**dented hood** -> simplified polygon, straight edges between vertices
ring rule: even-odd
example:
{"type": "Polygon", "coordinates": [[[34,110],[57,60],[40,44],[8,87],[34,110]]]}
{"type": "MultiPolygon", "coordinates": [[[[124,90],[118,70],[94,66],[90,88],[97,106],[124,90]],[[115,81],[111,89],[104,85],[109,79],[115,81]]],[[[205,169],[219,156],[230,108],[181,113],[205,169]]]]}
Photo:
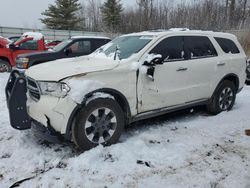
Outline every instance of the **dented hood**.
{"type": "Polygon", "coordinates": [[[26,75],[36,80],[45,81],[59,81],[63,79],[77,75],[94,72],[111,70],[112,69],[119,65],[119,61],[115,61],[111,59],[107,58],[100,58],[94,57],[84,56],[82,57],[73,58],[67,59],[62,59],[45,63],[31,67],[25,72],[26,75]]]}

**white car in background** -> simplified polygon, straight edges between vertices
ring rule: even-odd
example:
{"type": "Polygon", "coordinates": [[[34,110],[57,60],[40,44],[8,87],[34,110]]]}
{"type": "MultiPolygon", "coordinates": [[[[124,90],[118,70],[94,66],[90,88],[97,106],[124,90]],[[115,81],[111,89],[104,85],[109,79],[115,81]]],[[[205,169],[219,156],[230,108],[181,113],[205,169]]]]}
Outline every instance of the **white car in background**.
{"type": "Polygon", "coordinates": [[[13,71],[6,88],[11,125],[18,129],[27,129],[32,127],[47,138],[45,139],[52,140],[62,134],[66,139],[72,141],[82,150],[87,150],[99,144],[109,145],[117,142],[123,130],[124,126],[136,121],[160,115],[177,110],[199,105],[207,105],[208,112],[215,114],[232,109],[237,93],[243,88],[246,78],[246,56],[235,35],[224,33],[205,31],[176,30],[152,31],[124,35],[117,38],[89,56],[56,61],[49,63],[38,65],[27,70],[25,77],[13,71]],[[26,83],[28,91],[26,100],[26,83]]]}

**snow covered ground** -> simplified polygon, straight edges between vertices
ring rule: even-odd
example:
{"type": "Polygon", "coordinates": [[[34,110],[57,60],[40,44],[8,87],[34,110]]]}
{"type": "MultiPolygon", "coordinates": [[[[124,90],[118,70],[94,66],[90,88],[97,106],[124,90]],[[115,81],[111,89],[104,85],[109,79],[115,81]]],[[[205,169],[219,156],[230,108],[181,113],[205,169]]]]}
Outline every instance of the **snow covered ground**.
{"type": "Polygon", "coordinates": [[[98,187],[151,187],[181,187],[189,187],[226,188],[231,187],[246,188],[250,187],[250,137],[244,136],[244,129],[250,129],[250,87],[246,87],[237,97],[236,104],[232,111],[223,113],[216,116],[209,116],[201,109],[196,109],[192,112],[187,111],[168,115],[140,122],[127,129],[118,144],[108,147],[100,146],[84,153],[80,154],[70,147],[65,145],[51,145],[45,144],[34,136],[31,131],[18,131],[10,127],[6,105],[4,88],[9,74],[0,74],[0,187],[8,187],[20,180],[31,178],[21,183],[20,187],[98,187]]]}

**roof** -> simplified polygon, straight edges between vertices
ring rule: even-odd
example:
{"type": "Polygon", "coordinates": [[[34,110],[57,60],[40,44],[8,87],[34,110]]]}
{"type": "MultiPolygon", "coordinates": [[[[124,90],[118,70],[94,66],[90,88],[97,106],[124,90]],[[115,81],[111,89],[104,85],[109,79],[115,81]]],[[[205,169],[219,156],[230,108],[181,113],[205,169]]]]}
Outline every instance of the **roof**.
{"type": "Polygon", "coordinates": [[[81,38],[86,39],[84,38],[91,39],[109,39],[111,38],[100,36],[72,36],[71,39],[83,39],[81,38]]]}
{"type": "Polygon", "coordinates": [[[26,32],[21,36],[26,37],[32,37],[34,41],[35,40],[41,40],[43,38],[43,34],[38,32],[26,32]]]}
{"type": "Polygon", "coordinates": [[[230,38],[234,37],[235,38],[236,36],[232,34],[223,32],[204,31],[202,30],[190,30],[186,28],[171,28],[173,29],[165,30],[161,30],[163,29],[156,30],[146,31],[135,33],[127,34],[127,36],[147,35],[152,36],[159,37],[171,34],[190,34],[207,35],[216,37],[223,37],[230,38]]]}

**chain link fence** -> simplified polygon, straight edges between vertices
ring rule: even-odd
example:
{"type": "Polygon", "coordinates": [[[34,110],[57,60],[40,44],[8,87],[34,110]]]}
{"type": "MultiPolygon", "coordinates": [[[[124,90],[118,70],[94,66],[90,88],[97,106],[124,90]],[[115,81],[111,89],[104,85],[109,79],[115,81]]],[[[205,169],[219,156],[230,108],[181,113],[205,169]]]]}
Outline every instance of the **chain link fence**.
{"type": "MultiPolygon", "coordinates": [[[[40,29],[19,28],[11,27],[1,27],[0,25],[0,36],[6,37],[7,38],[13,36],[19,36],[26,32],[34,31],[35,32],[39,32],[43,34],[47,40],[62,40],[70,38],[72,36],[104,36],[108,37],[112,39],[120,35],[112,33],[96,32],[80,31],[62,30],[40,29]]],[[[237,36],[248,55],[250,55],[250,29],[246,30],[227,30],[223,32],[226,32],[231,33],[237,36]]]]}
{"type": "Polygon", "coordinates": [[[0,27],[0,36],[6,37],[6,38],[14,36],[19,36],[26,32],[30,32],[31,31],[35,32],[39,32],[43,34],[47,40],[62,40],[70,38],[72,36],[103,36],[113,38],[114,38],[119,35],[118,34],[99,32],[94,32],[80,31],[62,30],[41,29],[34,29],[24,28],[6,27],[0,27]]]}

